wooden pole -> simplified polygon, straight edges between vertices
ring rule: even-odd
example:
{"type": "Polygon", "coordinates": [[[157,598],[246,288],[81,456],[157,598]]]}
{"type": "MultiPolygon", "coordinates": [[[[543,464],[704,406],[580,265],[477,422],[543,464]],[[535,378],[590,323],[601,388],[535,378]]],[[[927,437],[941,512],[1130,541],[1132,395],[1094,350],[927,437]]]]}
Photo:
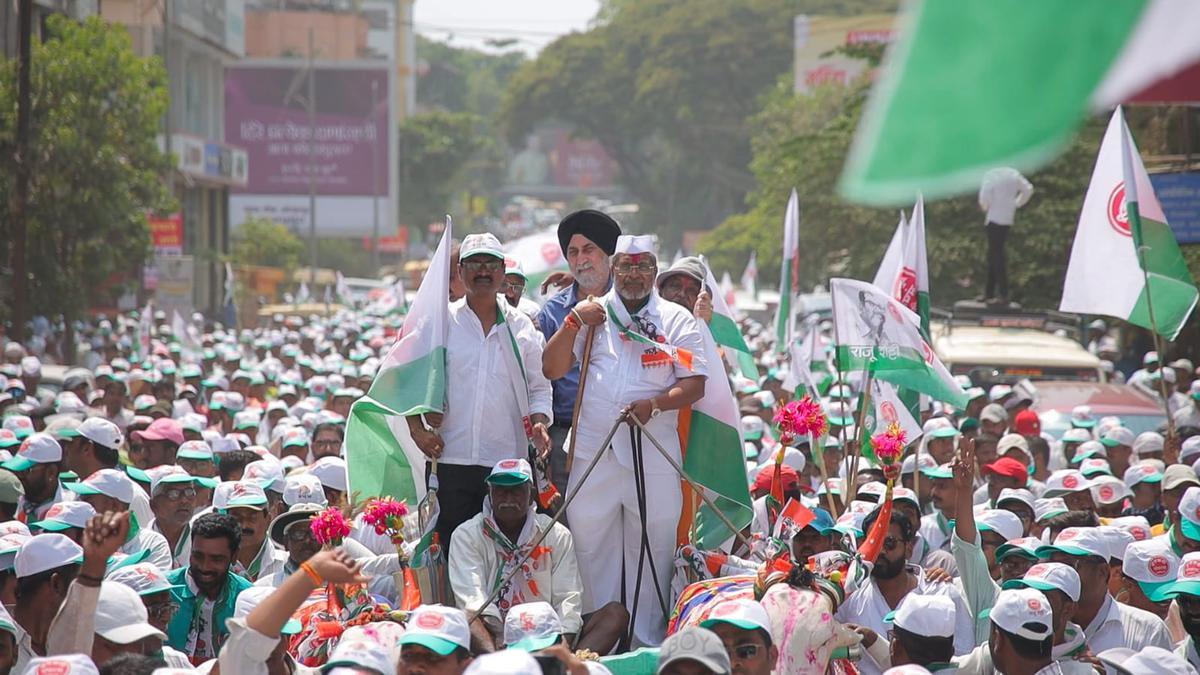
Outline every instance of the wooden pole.
{"type": "Polygon", "coordinates": [[[582,359],[578,389],[572,415],[570,439],[568,445],[566,468],[569,477],[573,465],[577,434],[577,427],[590,366],[590,359],[597,326],[588,326],[582,359]]]}
{"type": "Polygon", "coordinates": [[[850,472],[847,478],[848,486],[843,489],[849,495],[846,504],[855,499],[857,491],[857,480],[856,480],[865,432],[864,424],[867,410],[871,403],[870,393],[874,375],[868,370],[864,370],[865,376],[857,425],[857,434],[858,438],[850,472]]]}

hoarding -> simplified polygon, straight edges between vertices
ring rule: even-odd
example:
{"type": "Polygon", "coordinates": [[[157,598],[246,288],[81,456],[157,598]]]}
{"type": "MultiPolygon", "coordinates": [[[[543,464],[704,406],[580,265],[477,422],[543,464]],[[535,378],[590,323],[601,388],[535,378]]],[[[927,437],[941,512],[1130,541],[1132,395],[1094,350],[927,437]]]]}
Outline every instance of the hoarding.
{"type": "Polygon", "coordinates": [[[241,61],[225,69],[225,141],[246,150],[249,169],[245,186],[230,192],[230,221],[235,228],[250,217],[269,217],[307,235],[310,186],[316,193],[317,235],[323,237],[370,236],[377,199],[381,235],[395,232],[392,204],[395,135],[390,92],[393,75],[385,62],[316,62],[313,72],[315,94],[310,127],[308,62],[298,60],[241,61]]]}
{"type": "Polygon", "coordinates": [[[804,93],[818,86],[828,84],[848,85],[870,66],[866,61],[843,54],[832,54],[835,49],[871,43],[889,43],[893,38],[895,17],[891,14],[869,14],[850,17],[840,17],[797,15],[794,20],[794,90],[798,93],[804,93]]]}
{"type": "Polygon", "coordinates": [[[1171,228],[1179,244],[1200,244],[1200,172],[1168,172],[1149,175],[1151,182],[1171,228]]]}

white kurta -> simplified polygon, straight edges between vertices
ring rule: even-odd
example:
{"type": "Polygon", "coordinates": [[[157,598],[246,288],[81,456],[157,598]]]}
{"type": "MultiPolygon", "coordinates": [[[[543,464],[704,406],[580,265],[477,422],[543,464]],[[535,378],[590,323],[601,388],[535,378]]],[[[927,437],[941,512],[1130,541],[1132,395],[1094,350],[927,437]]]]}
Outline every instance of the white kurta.
{"type": "MultiPolygon", "coordinates": [[[[576,430],[575,460],[567,493],[573,490],[596,453],[606,451],[568,509],[584,589],[583,610],[587,614],[610,602],[620,601],[633,611],[643,531],[635,486],[634,459],[629,428],[623,425],[612,438],[610,449],[599,447],[622,409],[633,402],[663,394],[683,378],[707,375],[708,364],[703,361],[703,343],[695,318],[683,308],[661,299],[654,291],[638,315],[655,326],[669,344],[693,351],[692,370],[676,365],[643,367],[643,358],[653,347],[624,338],[611,320],[597,328],[584,396],[576,430]]],[[[643,464],[646,475],[645,531],[662,595],[669,611],[676,529],[682,504],[679,479],[669,462],[661,456],[648,438],[643,441],[643,464]]],[[[648,559],[643,568],[633,636],[638,645],[658,645],[665,636],[665,620],[653,583],[648,559]]],[[[677,462],[679,460],[678,411],[664,411],[645,426],[677,462]]],[[[581,360],[587,331],[580,331],[574,346],[576,360],[581,360]]],[[[613,290],[601,302],[620,302],[613,290]]]]}

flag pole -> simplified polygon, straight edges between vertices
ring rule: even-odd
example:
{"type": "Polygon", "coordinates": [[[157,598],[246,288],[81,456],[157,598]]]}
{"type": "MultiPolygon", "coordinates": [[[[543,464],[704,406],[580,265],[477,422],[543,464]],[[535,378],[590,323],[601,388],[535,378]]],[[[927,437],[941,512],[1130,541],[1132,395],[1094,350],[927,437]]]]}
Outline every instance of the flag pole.
{"type": "Polygon", "coordinates": [[[824,433],[818,438],[814,439],[813,435],[809,433],[810,447],[810,453],[818,465],[822,481],[822,485],[826,490],[826,499],[830,514],[836,520],[840,514],[837,510],[828,486],[829,480],[827,470],[825,466],[823,448],[819,453],[815,450],[818,442],[823,442],[825,435],[824,433]]]}
{"type": "Polygon", "coordinates": [[[868,368],[864,368],[865,377],[858,420],[857,441],[853,459],[851,472],[847,477],[850,486],[845,490],[849,493],[849,498],[846,503],[853,501],[857,493],[857,476],[860,458],[862,453],[865,430],[864,424],[867,409],[871,404],[871,387],[873,380],[873,374],[868,368]]]}
{"type": "Polygon", "coordinates": [[[577,434],[577,427],[591,360],[591,354],[597,326],[588,326],[582,358],[579,383],[571,423],[571,437],[568,445],[566,467],[568,477],[573,467],[577,434]]]}

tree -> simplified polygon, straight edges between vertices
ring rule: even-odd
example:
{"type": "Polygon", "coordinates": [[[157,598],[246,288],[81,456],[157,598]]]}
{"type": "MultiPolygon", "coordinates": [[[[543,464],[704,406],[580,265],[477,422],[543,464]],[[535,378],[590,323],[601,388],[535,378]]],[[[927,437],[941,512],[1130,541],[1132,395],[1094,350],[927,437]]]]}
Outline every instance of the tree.
{"type": "Polygon", "coordinates": [[[514,76],[499,115],[513,144],[543,120],[558,120],[572,125],[579,135],[598,140],[619,165],[622,182],[642,204],[642,220],[671,247],[684,229],[708,229],[742,208],[745,194],[755,187],[755,176],[746,169],[751,159],[751,119],[761,106],[761,98],[791,68],[793,43],[792,22],[796,13],[840,13],[895,8],[894,0],[817,1],[777,0],[638,0],[610,0],[603,5],[597,24],[586,32],[567,35],[551,44],[514,76]]]}
{"type": "Polygon", "coordinates": [[[305,251],[305,243],[285,226],[269,219],[251,218],[244,222],[234,234],[230,260],[237,265],[261,266],[281,268],[289,275],[299,266],[301,256],[305,251]]]}
{"type": "MultiPolygon", "coordinates": [[[[62,314],[70,321],[84,310],[99,288],[108,288],[114,295],[121,289],[110,282],[122,274],[136,276],[150,247],[146,213],[173,208],[161,178],[170,168],[169,158],[159,149],[156,139],[168,103],[167,74],[159,59],[138,57],[133,51],[128,33],[122,27],[112,27],[94,17],[79,24],[56,14],[47,20],[48,40],[33,44],[31,70],[33,101],[29,156],[31,179],[27,209],[29,279],[27,305],[48,316],[62,314]]],[[[0,63],[0,155],[10,156],[16,121],[16,61],[0,63]]],[[[0,209],[0,245],[6,261],[12,259],[7,209],[0,209]]],[[[11,194],[14,179],[12,162],[0,162],[0,192],[11,194]]]]}
{"type": "Polygon", "coordinates": [[[487,147],[487,139],[476,133],[477,117],[471,114],[440,111],[431,111],[409,117],[399,128],[400,180],[400,203],[404,221],[422,226],[441,219],[449,210],[449,206],[458,186],[463,169],[473,156],[487,147]]]}

